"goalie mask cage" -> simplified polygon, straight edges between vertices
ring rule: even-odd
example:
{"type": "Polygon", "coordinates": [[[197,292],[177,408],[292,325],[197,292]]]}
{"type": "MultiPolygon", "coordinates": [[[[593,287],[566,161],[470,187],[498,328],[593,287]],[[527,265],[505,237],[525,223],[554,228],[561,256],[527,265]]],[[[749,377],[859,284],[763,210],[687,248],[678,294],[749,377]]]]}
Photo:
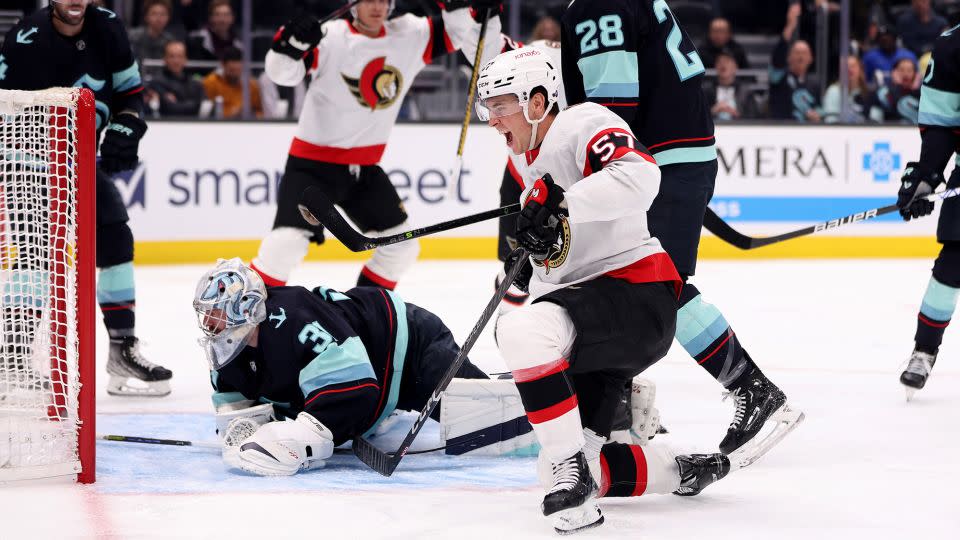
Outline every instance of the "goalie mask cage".
{"type": "Polygon", "coordinates": [[[88,89],[56,88],[40,91],[0,91],[0,315],[0,482],[72,475],[85,484],[94,481],[95,423],[95,352],[94,335],[95,313],[95,98],[88,89]]]}

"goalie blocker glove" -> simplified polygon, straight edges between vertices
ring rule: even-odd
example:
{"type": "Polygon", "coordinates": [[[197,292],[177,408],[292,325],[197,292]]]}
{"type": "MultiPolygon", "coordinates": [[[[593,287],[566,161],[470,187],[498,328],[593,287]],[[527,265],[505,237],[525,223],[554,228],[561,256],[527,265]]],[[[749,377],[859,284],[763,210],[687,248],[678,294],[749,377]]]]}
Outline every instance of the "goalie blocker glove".
{"type": "Polygon", "coordinates": [[[139,142],[147,130],[147,125],[138,115],[127,113],[122,113],[114,116],[112,122],[106,127],[104,137],[100,147],[101,159],[100,168],[108,174],[133,169],[137,166],[139,160],[138,155],[139,142]]]}
{"type": "Polygon", "coordinates": [[[908,163],[901,181],[901,187],[898,193],[897,205],[900,209],[900,215],[906,221],[931,214],[934,209],[934,202],[923,198],[931,194],[943,181],[941,174],[925,170],[917,161],[908,163]]]}
{"type": "Polygon", "coordinates": [[[332,432],[308,412],[300,412],[295,421],[274,421],[263,425],[251,436],[242,442],[238,453],[228,458],[228,454],[223,455],[228,463],[250,473],[263,476],[289,476],[301,471],[323,467],[325,460],[333,454],[334,445],[332,432]]]}
{"type": "Polygon", "coordinates": [[[295,17],[282,26],[274,40],[271,49],[276,52],[297,60],[301,60],[320,43],[323,36],[322,28],[318,19],[308,13],[304,12],[295,17]]]}

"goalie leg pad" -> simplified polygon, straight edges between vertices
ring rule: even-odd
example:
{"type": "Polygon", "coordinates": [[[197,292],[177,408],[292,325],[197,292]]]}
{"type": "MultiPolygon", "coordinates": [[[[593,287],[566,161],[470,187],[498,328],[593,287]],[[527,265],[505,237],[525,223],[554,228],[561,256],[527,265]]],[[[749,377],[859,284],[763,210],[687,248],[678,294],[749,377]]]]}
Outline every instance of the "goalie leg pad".
{"type": "Polygon", "coordinates": [[[278,421],[270,422],[262,426],[241,444],[237,453],[224,453],[224,458],[228,465],[239,468],[247,472],[262,476],[289,476],[299,471],[323,467],[325,460],[333,454],[333,433],[308,413],[302,411],[294,421],[278,421]]]}
{"type": "Polygon", "coordinates": [[[533,429],[528,420],[515,384],[511,380],[455,379],[451,381],[440,403],[441,442],[445,447],[445,453],[451,455],[462,455],[534,456],[538,454],[539,448],[533,429]]]}

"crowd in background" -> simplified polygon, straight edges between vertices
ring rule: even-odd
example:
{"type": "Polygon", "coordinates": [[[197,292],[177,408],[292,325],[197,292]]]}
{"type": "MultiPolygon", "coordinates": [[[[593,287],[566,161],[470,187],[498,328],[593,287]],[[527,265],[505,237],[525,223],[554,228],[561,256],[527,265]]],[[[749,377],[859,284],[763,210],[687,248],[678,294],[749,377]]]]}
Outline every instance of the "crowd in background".
{"type": "MultiPolygon", "coordinates": [[[[704,92],[716,120],[769,119],[802,122],[916,122],[921,80],[936,36],[960,20],[960,0],[852,0],[853,22],[847,67],[849,83],[845,118],[839,81],[838,0],[671,0],[671,9],[695,42],[706,69],[704,92]],[[827,66],[815,66],[815,20],[819,10],[829,21],[827,66]],[[740,40],[750,41],[750,52],[740,40]]],[[[147,87],[146,102],[153,117],[183,116],[213,118],[235,118],[242,111],[243,44],[238,33],[239,0],[139,0],[129,30],[131,45],[140,62],[147,87]]],[[[306,82],[295,88],[278,87],[262,73],[262,61],[277,27],[302,8],[321,16],[341,6],[344,0],[253,0],[252,68],[249,91],[252,113],[259,118],[295,118],[301,108],[306,82]]],[[[526,0],[521,3],[521,39],[560,39],[559,19],[568,0],[526,0]]],[[[424,15],[436,14],[435,2],[397,0],[397,11],[424,15]]],[[[23,12],[35,9],[35,0],[24,1],[23,12]]],[[[98,1],[111,8],[111,1],[98,1]]]]}

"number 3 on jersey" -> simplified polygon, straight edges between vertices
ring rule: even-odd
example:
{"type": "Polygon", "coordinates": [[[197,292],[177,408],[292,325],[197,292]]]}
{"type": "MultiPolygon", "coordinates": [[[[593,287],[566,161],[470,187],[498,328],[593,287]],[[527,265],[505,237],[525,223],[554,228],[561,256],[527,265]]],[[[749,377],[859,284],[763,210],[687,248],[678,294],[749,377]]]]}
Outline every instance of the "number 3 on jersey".
{"type": "Polygon", "coordinates": [[[666,48],[677,70],[679,78],[683,81],[705,72],[704,65],[695,48],[691,52],[686,54],[680,51],[680,46],[683,38],[683,34],[665,0],[656,0],[652,7],[659,23],[662,24],[670,20],[674,26],[666,39],[666,48]]]}
{"type": "Polygon", "coordinates": [[[575,29],[577,36],[584,35],[581,39],[581,54],[586,54],[598,50],[600,46],[607,47],[617,47],[624,44],[624,38],[622,28],[622,21],[619,15],[606,15],[599,18],[598,21],[590,20],[585,20],[576,25],[575,29]]]}

